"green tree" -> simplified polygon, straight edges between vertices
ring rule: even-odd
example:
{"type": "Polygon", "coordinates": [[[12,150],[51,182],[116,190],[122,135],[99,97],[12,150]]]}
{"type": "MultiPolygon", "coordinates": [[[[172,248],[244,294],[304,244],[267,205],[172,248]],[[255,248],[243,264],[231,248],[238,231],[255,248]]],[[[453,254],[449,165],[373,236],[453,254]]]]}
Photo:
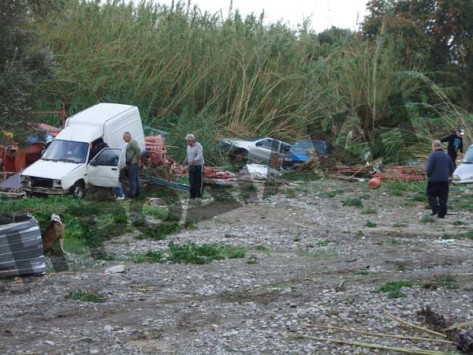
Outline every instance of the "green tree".
{"type": "MultiPolygon", "coordinates": [[[[0,119],[3,132],[12,132],[14,140],[21,142],[28,133],[27,124],[34,121],[34,117],[31,113],[35,107],[39,85],[45,80],[52,77],[54,73],[55,61],[53,53],[46,47],[36,47],[36,37],[29,28],[30,24],[39,17],[44,16],[50,11],[58,9],[64,0],[2,0],[0,4],[0,119]]],[[[5,140],[10,134],[0,134],[0,142],[5,140]]]]}
{"type": "Polygon", "coordinates": [[[391,34],[402,40],[405,61],[409,61],[409,65],[424,63],[426,72],[431,73],[429,76],[443,87],[451,100],[464,107],[468,107],[473,97],[473,58],[473,2],[469,0],[370,0],[367,5],[369,12],[362,26],[363,35],[367,38],[372,39],[383,33],[391,34]]]}

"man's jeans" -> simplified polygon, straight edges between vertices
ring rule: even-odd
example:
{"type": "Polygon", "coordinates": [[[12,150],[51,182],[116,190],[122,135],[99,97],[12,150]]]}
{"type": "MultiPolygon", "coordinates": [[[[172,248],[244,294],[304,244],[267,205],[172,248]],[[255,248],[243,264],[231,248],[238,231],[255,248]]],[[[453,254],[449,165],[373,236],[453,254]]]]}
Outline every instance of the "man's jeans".
{"type": "Polygon", "coordinates": [[[130,197],[137,197],[140,193],[139,172],[139,167],[137,163],[135,164],[131,164],[127,165],[128,169],[128,177],[130,193],[130,197]]]}

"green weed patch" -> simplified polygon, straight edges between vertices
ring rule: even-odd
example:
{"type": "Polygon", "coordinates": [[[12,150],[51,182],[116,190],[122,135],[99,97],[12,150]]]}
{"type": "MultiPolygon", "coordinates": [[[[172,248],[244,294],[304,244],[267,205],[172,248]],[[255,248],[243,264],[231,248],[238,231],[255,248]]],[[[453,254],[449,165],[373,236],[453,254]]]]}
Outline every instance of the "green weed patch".
{"type": "Polygon", "coordinates": [[[149,251],[145,253],[137,254],[133,255],[132,260],[135,263],[160,263],[164,261],[165,257],[164,253],[159,251],[157,252],[151,251],[149,251]]]}
{"type": "Polygon", "coordinates": [[[168,244],[168,260],[175,263],[202,264],[208,264],[215,260],[231,259],[236,258],[245,258],[245,249],[231,246],[212,244],[207,244],[197,245],[193,243],[188,243],[180,245],[173,242],[168,244]]]}
{"type": "Polygon", "coordinates": [[[385,284],[375,291],[376,292],[381,292],[388,293],[388,297],[391,298],[400,298],[405,297],[405,294],[401,291],[403,287],[412,287],[414,286],[414,282],[410,281],[389,281],[391,282],[386,282],[385,284]]]}
{"type": "Polygon", "coordinates": [[[358,197],[356,198],[351,198],[344,201],[343,202],[343,206],[348,206],[360,208],[363,207],[363,203],[362,198],[358,197]]]}
{"type": "Polygon", "coordinates": [[[93,293],[85,292],[81,290],[77,290],[77,291],[69,293],[70,294],[66,297],[75,300],[86,302],[104,303],[106,301],[105,298],[96,293],[93,293]]]}

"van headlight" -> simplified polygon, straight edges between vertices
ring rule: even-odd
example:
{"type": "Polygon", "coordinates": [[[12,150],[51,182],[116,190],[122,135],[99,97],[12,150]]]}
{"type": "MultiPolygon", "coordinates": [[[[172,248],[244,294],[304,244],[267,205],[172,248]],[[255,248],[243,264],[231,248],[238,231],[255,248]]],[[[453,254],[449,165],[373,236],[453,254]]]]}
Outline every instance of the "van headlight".
{"type": "Polygon", "coordinates": [[[456,181],[460,181],[461,179],[459,175],[453,175],[453,180],[456,181]]]}
{"type": "Polygon", "coordinates": [[[52,187],[55,188],[62,188],[61,180],[53,180],[52,187]]]}

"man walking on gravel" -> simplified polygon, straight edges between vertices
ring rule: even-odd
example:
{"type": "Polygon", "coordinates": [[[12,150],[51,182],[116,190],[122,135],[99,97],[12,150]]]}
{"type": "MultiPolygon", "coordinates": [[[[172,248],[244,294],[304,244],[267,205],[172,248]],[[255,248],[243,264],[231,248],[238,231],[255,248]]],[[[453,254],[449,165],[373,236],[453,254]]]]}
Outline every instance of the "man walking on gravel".
{"type": "Polygon", "coordinates": [[[450,157],[442,149],[442,143],[438,140],[434,140],[432,144],[432,152],[428,159],[426,167],[426,174],[428,178],[428,183],[426,191],[428,198],[428,200],[432,210],[431,216],[437,215],[440,218],[444,218],[447,213],[447,206],[449,190],[449,178],[453,173],[454,169],[454,165],[450,157]]]}
{"type": "Polygon", "coordinates": [[[185,158],[184,165],[188,170],[189,181],[190,187],[190,202],[199,202],[202,197],[203,191],[203,174],[204,162],[203,149],[202,145],[198,142],[193,134],[188,134],[185,138],[187,145],[187,153],[185,158]]]}

